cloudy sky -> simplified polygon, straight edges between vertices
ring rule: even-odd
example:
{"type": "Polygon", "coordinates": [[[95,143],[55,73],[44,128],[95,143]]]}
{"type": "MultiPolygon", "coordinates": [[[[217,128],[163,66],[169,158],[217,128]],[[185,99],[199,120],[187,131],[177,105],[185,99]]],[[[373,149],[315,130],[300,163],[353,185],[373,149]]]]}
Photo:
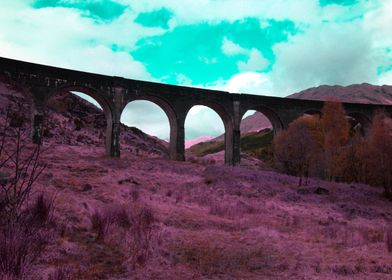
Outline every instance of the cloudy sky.
{"type": "MultiPolygon", "coordinates": [[[[392,0],[161,0],[2,0],[0,8],[0,56],[92,72],[158,82],[225,90],[235,93],[239,92],[277,96],[284,96],[311,87],[323,84],[334,85],[347,85],[355,83],[392,84],[392,0]]],[[[123,121],[163,138],[168,138],[168,122],[163,112],[154,104],[138,101],[127,106],[123,121]]],[[[217,135],[223,132],[223,126],[217,115],[207,108],[193,108],[186,122],[186,138],[190,139],[202,135],[217,135]]]]}

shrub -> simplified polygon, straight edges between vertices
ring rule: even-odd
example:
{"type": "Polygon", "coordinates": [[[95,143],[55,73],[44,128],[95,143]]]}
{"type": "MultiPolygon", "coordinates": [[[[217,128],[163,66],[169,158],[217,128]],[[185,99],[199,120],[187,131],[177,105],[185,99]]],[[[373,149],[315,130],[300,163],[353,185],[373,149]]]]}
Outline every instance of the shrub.
{"type": "Polygon", "coordinates": [[[90,218],[92,226],[92,230],[97,233],[97,239],[102,240],[104,239],[107,233],[109,225],[109,221],[105,215],[100,211],[95,211],[90,218]]]}
{"type": "Polygon", "coordinates": [[[129,261],[133,269],[137,265],[144,265],[153,252],[153,246],[155,242],[159,238],[157,229],[156,224],[156,219],[153,214],[152,210],[146,207],[142,207],[134,209],[131,215],[131,225],[127,238],[126,244],[129,255],[129,261]]]}
{"type": "Polygon", "coordinates": [[[48,279],[49,280],[65,280],[72,279],[71,276],[71,272],[69,268],[63,267],[57,267],[53,272],[49,274],[48,279]]]}
{"type": "Polygon", "coordinates": [[[43,193],[39,194],[32,206],[28,208],[24,211],[24,215],[26,216],[32,226],[39,227],[44,225],[51,221],[53,210],[53,199],[49,200],[42,194],[43,193]]]}
{"type": "Polygon", "coordinates": [[[10,104],[4,118],[0,123],[0,172],[1,176],[0,201],[0,277],[14,279],[23,279],[29,268],[42,253],[47,243],[50,236],[48,229],[53,208],[53,202],[46,199],[43,195],[39,195],[30,206],[29,201],[32,191],[32,187],[46,166],[41,164],[39,159],[41,151],[39,145],[34,146],[28,145],[31,141],[27,135],[27,120],[23,113],[23,103],[14,102],[10,104]]]}
{"type": "MultiPolygon", "coordinates": [[[[268,271],[272,269],[272,263],[274,258],[270,251],[264,248],[258,246],[248,247],[241,246],[240,244],[233,244],[224,246],[220,246],[212,243],[208,238],[197,236],[192,234],[187,240],[175,244],[171,249],[173,252],[173,259],[174,263],[179,263],[188,265],[208,278],[213,278],[212,276],[227,274],[238,277],[243,276],[243,271],[253,272],[254,271],[259,271],[264,269],[268,271]]],[[[282,269],[287,269],[287,266],[282,267],[282,269]]]]}
{"type": "Polygon", "coordinates": [[[28,208],[16,219],[13,217],[7,219],[0,229],[0,274],[22,278],[24,274],[42,253],[50,237],[50,231],[48,231],[48,226],[51,220],[52,207],[52,203],[47,201],[41,194],[36,200],[32,206],[28,208]],[[45,205],[45,210],[41,209],[42,205],[45,205]]]}
{"type": "Polygon", "coordinates": [[[388,229],[390,230],[387,230],[386,235],[386,242],[387,248],[389,253],[392,253],[392,229],[388,229]]]}
{"type": "Polygon", "coordinates": [[[299,181],[298,186],[302,186],[302,177],[308,177],[312,166],[319,161],[316,157],[320,152],[321,148],[317,136],[319,131],[320,121],[318,118],[310,116],[304,116],[299,118],[291,123],[286,131],[282,131],[274,140],[273,144],[275,165],[282,171],[291,175],[299,176],[299,181]]]}
{"type": "Polygon", "coordinates": [[[110,206],[100,210],[96,210],[91,217],[92,230],[96,232],[98,240],[105,242],[110,234],[118,234],[122,231],[122,236],[113,241],[118,245],[123,246],[128,253],[128,261],[133,269],[138,265],[144,265],[151,256],[153,252],[154,245],[159,239],[159,233],[157,229],[156,222],[157,221],[151,209],[137,205],[129,207],[127,210],[126,206],[110,206]]]}
{"type": "Polygon", "coordinates": [[[91,221],[92,229],[97,235],[97,239],[104,241],[106,237],[111,226],[117,226],[121,228],[128,229],[131,225],[131,221],[127,211],[123,206],[112,206],[99,210],[95,210],[90,219],[91,221]]]}
{"type": "Polygon", "coordinates": [[[246,214],[252,214],[258,211],[255,208],[248,204],[242,201],[238,201],[237,203],[220,201],[214,201],[212,204],[211,202],[209,214],[232,219],[237,218],[235,217],[241,218],[246,214]]]}

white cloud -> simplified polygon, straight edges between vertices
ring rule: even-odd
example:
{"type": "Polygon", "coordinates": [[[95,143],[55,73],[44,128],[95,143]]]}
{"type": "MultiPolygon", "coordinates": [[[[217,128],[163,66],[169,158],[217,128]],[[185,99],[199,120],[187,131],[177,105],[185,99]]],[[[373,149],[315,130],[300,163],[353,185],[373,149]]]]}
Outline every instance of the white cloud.
{"type": "Polygon", "coordinates": [[[238,70],[242,72],[255,71],[261,71],[265,69],[269,65],[269,61],[261,54],[261,52],[254,48],[250,50],[243,48],[238,44],[224,37],[221,49],[224,54],[229,56],[240,55],[244,55],[248,56],[248,61],[239,61],[237,64],[238,70]]]}
{"type": "Polygon", "coordinates": [[[238,68],[241,72],[248,71],[261,71],[265,69],[269,64],[269,61],[256,49],[252,49],[250,52],[248,61],[244,62],[242,61],[238,62],[238,68]]]}
{"type": "Polygon", "coordinates": [[[371,34],[371,38],[374,44],[374,47],[392,47],[392,34],[390,28],[392,24],[392,0],[385,0],[381,2],[379,7],[370,11],[370,12],[365,15],[364,20],[364,26],[367,31],[371,34]]]}
{"type": "Polygon", "coordinates": [[[124,38],[130,38],[134,41],[146,35],[140,26],[135,25],[136,29],[132,28],[132,21],[126,30],[118,26],[128,17],[121,18],[109,24],[96,24],[87,18],[81,17],[77,10],[62,8],[54,8],[34,9],[27,7],[16,9],[12,6],[6,6],[4,10],[0,10],[0,56],[39,63],[109,75],[114,75],[137,79],[153,80],[142,63],[134,60],[127,50],[119,51],[113,51],[110,47],[114,42],[118,44],[126,43],[124,38]]]}
{"type": "Polygon", "coordinates": [[[253,72],[246,72],[244,73],[236,74],[228,80],[225,86],[226,90],[233,93],[243,93],[263,95],[269,95],[271,85],[269,79],[264,75],[259,73],[253,72]]]}
{"type": "Polygon", "coordinates": [[[270,80],[266,74],[259,73],[255,72],[243,72],[245,73],[234,74],[230,79],[226,80],[220,80],[213,83],[202,86],[201,87],[209,88],[210,89],[226,91],[232,93],[243,93],[261,95],[271,95],[272,89],[272,85],[270,80]]]}
{"type": "Polygon", "coordinates": [[[187,86],[192,85],[192,80],[190,78],[183,74],[177,74],[176,77],[177,83],[180,85],[187,86]]]}
{"type": "Polygon", "coordinates": [[[377,81],[376,68],[383,61],[384,57],[373,49],[371,40],[365,40],[370,36],[359,22],[337,24],[331,23],[327,25],[322,24],[310,28],[304,33],[291,37],[289,41],[274,46],[274,51],[276,56],[276,60],[270,78],[274,85],[274,95],[282,96],[311,87],[324,84],[333,85],[346,85],[366,82],[373,83],[377,81]]]}
{"type": "Polygon", "coordinates": [[[385,73],[384,73],[380,76],[377,84],[380,85],[392,85],[392,71],[390,71],[385,73]]]}
{"type": "Polygon", "coordinates": [[[137,12],[156,10],[165,7],[173,12],[175,16],[170,23],[172,28],[180,24],[191,24],[203,22],[218,22],[223,20],[230,21],[240,20],[247,17],[254,17],[262,20],[262,26],[269,25],[264,19],[287,20],[291,20],[299,24],[308,24],[318,22],[322,19],[331,21],[335,19],[345,19],[348,10],[352,14],[359,14],[366,10],[372,9],[376,5],[378,1],[359,0],[359,4],[354,6],[330,5],[321,8],[318,0],[302,0],[298,1],[288,0],[248,0],[244,1],[232,0],[219,1],[215,0],[184,1],[172,0],[159,0],[155,1],[145,0],[124,0],[121,2],[130,4],[133,10],[137,12]]]}
{"type": "Polygon", "coordinates": [[[246,17],[267,18],[271,18],[279,20],[291,19],[297,21],[305,22],[314,21],[317,17],[317,13],[319,9],[318,1],[312,0],[303,0],[299,1],[285,0],[249,0],[245,1],[231,0],[220,1],[210,0],[189,1],[167,0],[154,1],[144,0],[130,0],[125,2],[129,3],[135,11],[156,10],[164,6],[173,11],[176,15],[172,22],[173,25],[182,24],[189,24],[208,21],[211,22],[225,20],[232,21],[242,19],[246,17]]]}
{"type": "Polygon", "coordinates": [[[222,48],[221,46],[222,52],[226,55],[231,56],[236,55],[243,54],[247,55],[249,52],[248,50],[243,48],[239,45],[230,40],[225,37],[222,42],[222,48]]]}

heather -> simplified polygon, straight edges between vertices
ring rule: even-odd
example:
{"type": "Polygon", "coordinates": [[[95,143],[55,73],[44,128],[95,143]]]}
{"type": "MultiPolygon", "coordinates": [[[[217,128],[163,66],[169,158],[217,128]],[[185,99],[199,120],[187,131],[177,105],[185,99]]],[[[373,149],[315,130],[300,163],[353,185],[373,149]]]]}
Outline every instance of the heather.
{"type": "MultiPolygon", "coordinates": [[[[133,128],[123,127],[121,158],[110,158],[105,155],[103,133],[104,125],[97,120],[103,117],[103,113],[70,94],[67,99],[80,105],[62,110],[52,109],[51,126],[47,133],[54,134],[43,141],[37,163],[44,168],[32,185],[32,194],[18,213],[35,213],[32,219],[37,238],[29,241],[30,245],[39,246],[39,254],[32,255],[19,274],[7,272],[7,276],[22,279],[306,279],[390,279],[392,272],[390,258],[392,250],[392,236],[390,225],[392,204],[383,194],[383,189],[357,182],[349,183],[325,180],[309,176],[306,185],[298,186],[298,177],[273,171],[258,160],[245,156],[241,166],[231,167],[222,165],[222,153],[184,162],[167,160],[164,143],[133,128]]],[[[2,101],[8,100],[10,96],[21,96],[16,90],[2,85],[2,101]]],[[[26,147],[26,159],[37,146],[26,147]]],[[[15,141],[9,140],[6,144],[15,148],[15,141]]],[[[26,118],[26,134],[27,140],[29,119],[26,118]]],[[[0,170],[12,178],[10,170],[0,170]]]]}

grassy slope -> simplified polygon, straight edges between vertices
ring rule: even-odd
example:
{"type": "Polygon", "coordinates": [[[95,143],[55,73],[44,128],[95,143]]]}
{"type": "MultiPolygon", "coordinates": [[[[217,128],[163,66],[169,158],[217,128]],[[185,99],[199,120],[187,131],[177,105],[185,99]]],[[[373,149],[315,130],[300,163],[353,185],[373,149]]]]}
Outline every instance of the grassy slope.
{"type": "Polygon", "coordinates": [[[381,190],[361,185],[332,183],[310,178],[309,186],[297,191],[297,178],[273,172],[213,165],[206,165],[139,157],[125,150],[120,159],[113,159],[102,156],[105,149],[92,146],[61,146],[50,146],[42,159],[50,164],[35,187],[50,196],[57,192],[55,218],[58,229],[66,228],[48,247],[47,254],[41,261],[37,273],[41,274],[42,268],[49,269],[54,266],[70,268],[72,279],[280,279],[391,279],[392,271],[386,226],[391,220],[392,207],[389,201],[383,198],[381,190]],[[156,218],[161,240],[144,266],[132,268],[128,259],[132,252],[128,246],[126,233],[116,229],[110,230],[106,241],[97,240],[89,218],[95,210],[121,206],[130,211],[136,204],[151,208],[156,218]],[[315,189],[320,186],[328,190],[328,194],[320,195],[315,193],[315,189]],[[91,184],[92,190],[84,190],[85,184],[91,184]]]}
{"type": "MultiPolygon", "coordinates": [[[[247,153],[260,159],[268,161],[271,157],[271,145],[273,137],[273,131],[269,129],[265,129],[258,132],[251,132],[241,135],[241,151],[247,153]]],[[[214,153],[224,150],[224,141],[211,141],[207,142],[204,142],[194,145],[187,150],[197,156],[203,156],[214,153]]]]}

